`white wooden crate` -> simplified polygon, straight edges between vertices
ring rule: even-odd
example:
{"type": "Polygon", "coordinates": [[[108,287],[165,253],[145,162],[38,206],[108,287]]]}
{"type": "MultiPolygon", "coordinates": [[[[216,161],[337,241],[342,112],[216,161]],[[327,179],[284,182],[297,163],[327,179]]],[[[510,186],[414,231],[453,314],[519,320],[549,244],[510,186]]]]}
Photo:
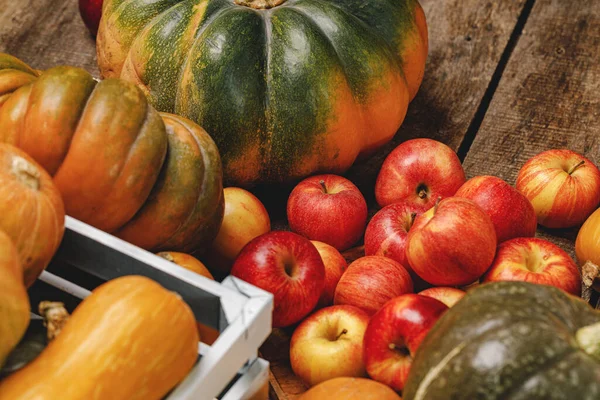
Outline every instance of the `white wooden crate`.
{"type": "Polygon", "coordinates": [[[198,321],[220,331],[219,338],[210,346],[199,342],[199,360],[183,382],[167,396],[168,400],[199,400],[219,398],[225,400],[243,400],[254,394],[268,379],[268,362],[257,357],[258,349],[271,332],[272,295],[245,282],[230,276],[221,283],[208,279],[144,250],[67,216],[65,236],[52,263],[30,290],[31,295],[41,295],[40,285],[60,290],[71,298],[82,299],[89,295],[91,289],[101,282],[125,275],[143,275],[153,279],[168,289],[179,293],[193,311],[198,321]]]}

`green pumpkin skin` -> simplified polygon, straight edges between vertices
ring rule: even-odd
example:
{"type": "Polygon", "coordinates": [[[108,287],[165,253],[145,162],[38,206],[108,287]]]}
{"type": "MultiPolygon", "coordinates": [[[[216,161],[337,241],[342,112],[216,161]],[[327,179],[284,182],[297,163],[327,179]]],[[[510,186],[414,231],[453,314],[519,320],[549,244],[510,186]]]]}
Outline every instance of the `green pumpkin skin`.
{"type": "Polygon", "coordinates": [[[427,50],[426,26],[422,11],[416,0],[371,0],[366,3],[352,0],[289,0],[269,10],[259,10],[235,4],[232,0],[106,0],[104,4],[103,17],[98,36],[98,58],[102,76],[118,76],[137,83],[159,111],[179,114],[196,122],[210,133],[221,152],[226,182],[231,185],[249,186],[253,184],[290,181],[318,171],[343,172],[362,154],[369,153],[391,139],[404,119],[408,103],[420,84],[427,50]]]}
{"type": "MultiPolygon", "coordinates": [[[[441,318],[425,338],[415,356],[403,394],[404,400],[489,400],[500,399],[523,400],[594,400],[600,398],[600,360],[582,350],[575,338],[578,329],[600,323],[600,313],[581,299],[553,287],[520,282],[495,282],[482,285],[473,289],[441,318]]],[[[600,343],[600,333],[597,329],[595,341],[600,343]]]]}

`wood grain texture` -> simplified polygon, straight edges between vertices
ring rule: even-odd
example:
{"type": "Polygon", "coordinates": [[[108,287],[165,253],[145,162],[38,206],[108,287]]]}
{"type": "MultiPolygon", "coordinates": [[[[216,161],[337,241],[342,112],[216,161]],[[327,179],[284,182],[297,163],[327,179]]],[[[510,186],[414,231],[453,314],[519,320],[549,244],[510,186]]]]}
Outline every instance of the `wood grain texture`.
{"type": "MultiPolygon", "coordinates": [[[[597,163],[600,159],[600,10],[599,3],[580,0],[566,2],[559,0],[537,0],[503,75],[480,129],[465,160],[464,165],[468,177],[479,175],[497,175],[514,185],[520,167],[530,158],[543,151],[555,148],[567,148],[583,154],[597,163]]],[[[574,256],[574,241],[578,229],[554,230],[539,228],[538,236],[554,242],[574,256]]],[[[586,291],[583,298],[589,299],[591,293],[586,291]]]]}

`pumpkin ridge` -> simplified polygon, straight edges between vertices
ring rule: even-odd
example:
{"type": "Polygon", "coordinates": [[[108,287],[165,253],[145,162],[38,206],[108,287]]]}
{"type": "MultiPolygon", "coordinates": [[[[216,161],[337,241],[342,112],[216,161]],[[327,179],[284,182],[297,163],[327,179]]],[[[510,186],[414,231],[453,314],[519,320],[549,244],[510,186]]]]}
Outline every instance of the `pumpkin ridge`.
{"type": "MultiPolygon", "coordinates": [[[[176,89],[174,101],[174,110],[171,111],[179,114],[177,105],[181,103],[182,82],[184,82],[183,77],[190,67],[190,62],[193,48],[197,47],[198,42],[203,33],[207,30],[209,26],[227,12],[235,9],[235,6],[229,6],[221,9],[205,20],[200,22],[199,27],[190,43],[188,50],[184,55],[184,59],[178,72],[178,76],[176,89]]],[[[204,0],[207,4],[207,9],[211,0],[204,0]]],[[[164,112],[166,110],[159,110],[164,112]]],[[[184,117],[190,117],[189,115],[184,117]]]]}
{"type": "Polygon", "coordinates": [[[265,125],[267,129],[267,137],[268,145],[261,148],[261,155],[263,159],[261,173],[264,173],[265,168],[269,169],[268,167],[271,163],[271,157],[273,153],[273,141],[272,139],[274,134],[273,123],[273,116],[271,110],[271,104],[272,70],[271,66],[272,60],[272,34],[273,24],[272,19],[273,9],[268,9],[261,13],[265,24],[265,88],[264,99],[263,99],[265,107],[265,125]]]}

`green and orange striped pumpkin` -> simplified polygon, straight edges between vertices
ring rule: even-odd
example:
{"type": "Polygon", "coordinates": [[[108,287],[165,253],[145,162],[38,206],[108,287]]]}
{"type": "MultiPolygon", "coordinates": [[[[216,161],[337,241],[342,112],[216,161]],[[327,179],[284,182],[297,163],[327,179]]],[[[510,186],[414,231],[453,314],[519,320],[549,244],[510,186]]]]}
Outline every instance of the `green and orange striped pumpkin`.
{"type": "Polygon", "coordinates": [[[99,66],[104,77],[120,77],[138,84],[158,110],[179,114],[195,121],[209,132],[219,147],[224,165],[226,183],[243,186],[262,183],[290,181],[318,171],[343,172],[359,157],[372,152],[391,139],[403,121],[409,102],[415,95],[422,80],[427,52],[427,28],[423,11],[417,0],[105,0],[97,42],[99,66]]]}

